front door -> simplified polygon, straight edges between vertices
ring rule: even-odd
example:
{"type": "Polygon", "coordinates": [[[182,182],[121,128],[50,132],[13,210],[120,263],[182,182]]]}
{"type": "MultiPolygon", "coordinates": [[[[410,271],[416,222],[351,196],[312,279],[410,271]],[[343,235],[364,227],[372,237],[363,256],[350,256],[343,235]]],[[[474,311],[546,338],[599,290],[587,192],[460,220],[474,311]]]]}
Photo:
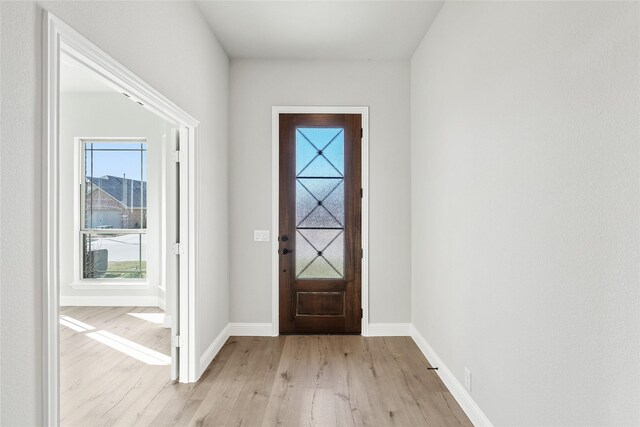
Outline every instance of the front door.
{"type": "Polygon", "coordinates": [[[361,235],[361,114],[281,114],[279,126],[280,179],[279,218],[279,326],[281,334],[312,333],[332,333],[359,334],[361,330],[361,260],[362,256],[361,235]]]}

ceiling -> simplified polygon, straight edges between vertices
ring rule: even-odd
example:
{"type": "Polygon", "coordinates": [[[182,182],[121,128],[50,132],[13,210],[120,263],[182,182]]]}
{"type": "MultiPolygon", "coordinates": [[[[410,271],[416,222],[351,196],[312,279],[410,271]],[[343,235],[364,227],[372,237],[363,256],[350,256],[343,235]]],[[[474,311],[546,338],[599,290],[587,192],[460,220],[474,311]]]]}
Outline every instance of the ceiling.
{"type": "Polygon", "coordinates": [[[60,93],[90,92],[116,92],[111,88],[101,81],[99,76],[67,55],[62,52],[60,66],[60,93]]]}
{"type": "Polygon", "coordinates": [[[444,1],[405,1],[399,0],[377,1],[236,1],[200,1],[196,2],[221,44],[231,58],[279,59],[358,59],[363,60],[406,59],[410,58],[440,10],[444,1]]]}

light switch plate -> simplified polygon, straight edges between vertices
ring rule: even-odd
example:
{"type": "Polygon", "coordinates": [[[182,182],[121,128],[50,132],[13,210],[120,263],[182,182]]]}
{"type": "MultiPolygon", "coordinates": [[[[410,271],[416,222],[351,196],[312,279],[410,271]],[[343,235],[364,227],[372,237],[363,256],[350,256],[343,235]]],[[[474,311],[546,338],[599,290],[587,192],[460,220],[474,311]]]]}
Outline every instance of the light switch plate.
{"type": "Polygon", "coordinates": [[[269,234],[269,230],[254,230],[254,241],[264,242],[268,242],[270,239],[269,234]]]}

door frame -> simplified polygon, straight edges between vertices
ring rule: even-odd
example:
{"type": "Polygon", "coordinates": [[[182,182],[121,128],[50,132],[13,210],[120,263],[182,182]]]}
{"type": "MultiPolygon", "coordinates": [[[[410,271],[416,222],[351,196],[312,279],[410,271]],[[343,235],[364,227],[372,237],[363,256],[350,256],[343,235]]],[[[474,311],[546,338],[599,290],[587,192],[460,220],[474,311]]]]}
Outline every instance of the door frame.
{"type": "Polygon", "coordinates": [[[59,76],[61,51],[69,55],[100,76],[105,84],[141,103],[145,108],[169,121],[177,123],[182,140],[181,151],[177,157],[181,164],[180,207],[184,220],[180,224],[180,278],[178,288],[180,308],[179,382],[196,382],[199,363],[196,350],[196,336],[195,324],[197,233],[197,198],[198,184],[196,178],[199,121],[194,118],[57,17],[45,10],[43,14],[43,55],[42,62],[43,125],[42,179],[43,197],[42,201],[43,217],[42,229],[44,241],[42,254],[44,266],[43,283],[43,361],[42,372],[43,426],[57,426],[59,422],[60,387],[59,380],[59,293],[60,289],[59,268],[59,175],[59,76]]]}
{"type": "Polygon", "coordinates": [[[363,314],[361,321],[361,336],[368,336],[369,314],[369,182],[369,106],[272,106],[272,261],[271,269],[272,277],[272,336],[279,336],[279,257],[278,253],[279,217],[279,199],[280,195],[279,180],[279,124],[280,114],[360,114],[362,119],[362,126],[363,132],[361,150],[361,174],[363,194],[362,201],[362,223],[361,228],[363,256],[362,260],[361,299],[363,314]]]}

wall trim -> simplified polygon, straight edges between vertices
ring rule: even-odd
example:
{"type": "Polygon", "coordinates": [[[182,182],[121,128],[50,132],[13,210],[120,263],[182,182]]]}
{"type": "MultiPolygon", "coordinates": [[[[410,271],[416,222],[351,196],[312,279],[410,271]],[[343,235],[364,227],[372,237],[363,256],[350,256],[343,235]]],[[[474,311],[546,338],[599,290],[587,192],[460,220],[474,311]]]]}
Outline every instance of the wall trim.
{"type": "Polygon", "coordinates": [[[480,426],[493,427],[491,422],[464,387],[436,353],[419,331],[411,323],[410,328],[410,335],[429,362],[434,367],[438,367],[438,371],[435,371],[473,424],[478,427],[480,426]]]}
{"type": "Polygon", "coordinates": [[[273,328],[272,323],[229,323],[229,336],[272,336],[273,328]]]}
{"type": "Polygon", "coordinates": [[[366,336],[372,337],[385,336],[410,336],[411,332],[410,329],[411,323],[370,323],[368,327],[368,333],[366,336]]]}
{"type": "Polygon", "coordinates": [[[279,114],[360,114],[362,118],[361,126],[363,130],[361,152],[361,173],[363,194],[362,199],[361,227],[362,233],[361,242],[363,251],[361,281],[361,302],[364,316],[361,320],[361,332],[363,336],[368,336],[369,320],[369,106],[272,106],[272,113],[272,240],[272,327],[272,336],[279,336],[279,264],[278,247],[279,213],[279,114]]]}
{"type": "Polygon", "coordinates": [[[60,296],[60,306],[99,306],[132,307],[136,306],[147,307],[160,307],[160,299],[156,296],[125,296],[121,295],[113,296],[104,296],[88,295],[86,296],[60,296]]]}
{"type": "Polygon", "coordinates": [[[227,325],[214,340],[211,344],[204,352],[200,358],[199,367],[198,377],[200,377],[211,363],[220,350],[226,342],[230,336],[229,332],[230,328],[230,324],[227,325]]]}

